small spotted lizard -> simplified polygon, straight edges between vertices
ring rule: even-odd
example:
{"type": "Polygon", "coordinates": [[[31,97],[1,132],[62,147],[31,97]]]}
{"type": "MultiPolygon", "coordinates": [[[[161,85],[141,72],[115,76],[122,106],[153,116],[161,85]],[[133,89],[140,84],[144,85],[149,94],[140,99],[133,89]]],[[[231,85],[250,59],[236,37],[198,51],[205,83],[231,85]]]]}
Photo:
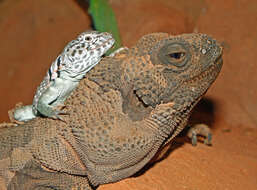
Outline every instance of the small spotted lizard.
{"type": "Polygon", "coordinates": [[[66,114],[60,110],[65,100],[77,86],[80,80],[84,77],[87,72],[91,69],[100,61],[102,56],[106,53],[106,51],[112,47],[115,41],[111,34],[105,32],[101,33],[97,31],[89,31],[81,33],[75,40],[68,43],[62,52],[56,59],[52,64],[47,73],[44,79],[41,83],[37,89],[33,100],[33,104],[21,107],[15,110],[13,115],[15,120],[20,121],[27,121],[32,119],[39,115],[41,115],[55,119],[62,119],[60,114],[66,114]]]}

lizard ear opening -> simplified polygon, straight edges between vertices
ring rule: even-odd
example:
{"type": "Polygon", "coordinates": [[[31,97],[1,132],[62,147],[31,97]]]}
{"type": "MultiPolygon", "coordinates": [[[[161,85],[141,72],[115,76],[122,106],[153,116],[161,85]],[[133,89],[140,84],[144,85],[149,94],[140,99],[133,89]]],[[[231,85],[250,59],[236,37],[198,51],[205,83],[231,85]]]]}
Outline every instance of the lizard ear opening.
{"type": "Polygon", "coordinates": [[[140,102],[139,106],[140,105],[143,106],[145,108],[149,107],[149,104],[146,100],[145,102],[146,99],[145,98],[140,96],[141,95],[138,95],[136,90],[134,90],[133,93],[136,97],[137,101],[138,99],[138,104],[140,102]]]}

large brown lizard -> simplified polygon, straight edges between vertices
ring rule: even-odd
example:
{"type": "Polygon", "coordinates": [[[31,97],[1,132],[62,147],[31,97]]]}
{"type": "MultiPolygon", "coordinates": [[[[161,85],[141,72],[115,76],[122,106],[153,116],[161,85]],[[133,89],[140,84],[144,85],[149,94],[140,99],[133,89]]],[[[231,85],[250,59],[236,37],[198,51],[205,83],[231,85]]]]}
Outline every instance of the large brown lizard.
{"type": "Polygon", "coordinates": [[[134,174],[147,164],[160,148],[175,137],[186,125],[191,111],[215,80],[222,67],[222,49],[219,43],[207,35],[199,34],[186,34],[175,36],[164,33],[156,33],[143,36],[133,48],[123,50],[111,57],[104,58],[80,83],[78,87],[66,101],[64,111],[70,114],[63,116],[64,122],[47,118],[37,118],[17,126],[2,125],[0,129],[0,190],[48,190],[52,189],[59,190],[88,190],[93,189],[102,184],[118,181],[134,174]]]}

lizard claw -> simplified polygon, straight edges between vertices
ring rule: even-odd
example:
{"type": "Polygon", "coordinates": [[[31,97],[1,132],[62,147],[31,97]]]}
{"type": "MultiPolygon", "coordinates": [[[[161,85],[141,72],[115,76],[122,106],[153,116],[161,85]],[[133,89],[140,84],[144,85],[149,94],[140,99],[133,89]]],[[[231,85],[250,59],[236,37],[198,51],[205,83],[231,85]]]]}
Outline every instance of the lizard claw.
{"type": "Polygon", "coordinates": [[[65,106],[63,105],[60,105],[56,106],[53,112],[54,112],[51,117],[51,118],[60,120],[64,122],[66,121],[59,115],[69,115],[69,113],[64,111],[60,110],[61,109],[65,106]]]}
{"type": "Polygon", "coordinates": [[[59,115],[69,115],[69,113],[61,111],[59,112],[57,112],[56,116],[55,114],[56,119],[60,120],[64,122],[66,121],[63,119],[64,118],[59,115]]]}
{"type": "Polygon", "coordinates": [[[60,116],[62,115],[68,115],[70,114],[64,111],[61,110],[65,107],[63,104],[59,104],[61,105],[53,106],[44,106],[44,112],[42,114],[43,116],[53,119],[60,120],[64,122],[66,121],[60,116]]]}
{"type": "Polygon", "coordinates": [[[187,135],[191,140],[192,145],[195,146],[197,145],[197,136],[199,135],[205,137],[204,144],[209,145],[207,146],[211,146],[212,144],[212,134],[210,128],[205,124],[195,124],[197,125],[193,125],[189,130],[187,134],[187,135]]]}
{"type": "Polygon", "coordinates": [[[57,119],[66,123],[67,122],[63,119],[64,118],[59,115],[56,115],[51,118],[56,119],[57,119]]]}

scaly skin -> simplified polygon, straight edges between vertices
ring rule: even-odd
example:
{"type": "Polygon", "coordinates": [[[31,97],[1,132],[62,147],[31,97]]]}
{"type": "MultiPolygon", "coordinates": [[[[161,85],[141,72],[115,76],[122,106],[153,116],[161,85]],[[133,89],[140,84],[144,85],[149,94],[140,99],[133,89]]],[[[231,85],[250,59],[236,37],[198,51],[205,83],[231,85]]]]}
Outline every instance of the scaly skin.
{"type": "Polygon", "coordinates": [[[118,181],[134,174],[149,162],[153,157],[165,144],[173,139],[186,125],[192,109],[197,103],[215,80],[222,66],[222,49],[216,41],[206,35],[198,34],[187,34],[176,36],[172,36],[165,33],[156,33],[147,35],[140,39],[136,45],[129,49],[124,49],[112,57],[106,57],[93,69],[87,75],[66,101],[64,110],[70,113],[69,117],[64,115],[65,122],[39,117],[24,124],[20,127],[3,125],[0,129],[0,184],[3,190],[23,190],[32,189],[43,190],[56,189],[60,190],[75,189],[91,190],[99,185],[118,181]]]}
{"type": "Polygon", "coordinates": [[[107,33],[102,33],[95,31],[82,32],[75,40],[68,43],[61,54],[57,58],[52,64],[47,73],[44,79],[39,86],[34,97],[33,104],[16,109],[14,113],[14,119],[20,121],[27,121],[34,118],[39,115],[41,115],[55,119],[62,119],[58,114],[64,113],[57,108],[62,106],[65,100],[77,86],[80,80],[84,77],[86,73],[94,67],[100,60],[103,55],[107,50],[111,48],[114,43],[114,39],[112,38],[111,34],[107,33]]]}

